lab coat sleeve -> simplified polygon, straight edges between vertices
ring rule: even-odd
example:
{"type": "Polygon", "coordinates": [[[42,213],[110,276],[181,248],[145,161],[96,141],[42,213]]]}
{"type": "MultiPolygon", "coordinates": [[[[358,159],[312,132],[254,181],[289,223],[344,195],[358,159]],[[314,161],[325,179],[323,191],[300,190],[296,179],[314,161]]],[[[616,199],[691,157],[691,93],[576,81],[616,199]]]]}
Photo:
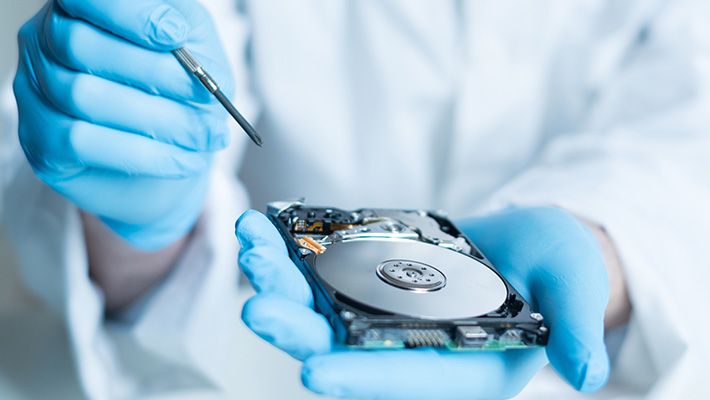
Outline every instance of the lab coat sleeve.
{"type": "Polygon", "coordinates": [[[625,339],[613,368],[611,384],[632,390],[636,395],[657,398],[706,398],[710,395],[707,376],[709,322],[706,318],[710,277],[710,259],[706,251],[710,237],[710,32],[708,22],[710,18],[707,2],[669,1],[660,7],[634,30],[614,37],[613,42],[601,42],[592,58],[600,66],[589,78],[594,99],[583,129],[558,135],[550,140],[530,167],[495,193],[483,209],[487,211],[513,205],[558,205],[602,225],[615,243],[622,260],[633,309],[625,339]]]}
{"type": "MultiPolygon", "coordinates": [[[[239,322],[239,306],[236,302],[237,278],[236,256],[237,246],[234,236],[234,221],[249,204],[243,187],[236,179],[236,166],[247,142],[241,132],[233,128],[230,148],[218,155],[212,173],[205,211],[186,250],[167,278],[133,306],[113,320],[104,317],[102,293],[90,278],[82,227],[77,208],[37,179],[22,156],[17,139],[16,112],[8,84],[4,91],[3,113],[6,123],[1,138],[0,171],[2,217],[1,221],[24,280],[31,292],[48,304],[65,323],[80,382],[88,398],[135,398],[142,394],[178,389],[209,390],[227,383],[220,381],[219,364],[214,362],[223,358],[220,352],[233,336],[234,329],[239,322]]],[[[247,118],[253,118],[257,112],[256,103],[250,93],[245,55],[248,38],[248,24],[232,0],[204,1],[204,5],[213,15],[234,70],[237,85],[235,98],[247,118]]]]}

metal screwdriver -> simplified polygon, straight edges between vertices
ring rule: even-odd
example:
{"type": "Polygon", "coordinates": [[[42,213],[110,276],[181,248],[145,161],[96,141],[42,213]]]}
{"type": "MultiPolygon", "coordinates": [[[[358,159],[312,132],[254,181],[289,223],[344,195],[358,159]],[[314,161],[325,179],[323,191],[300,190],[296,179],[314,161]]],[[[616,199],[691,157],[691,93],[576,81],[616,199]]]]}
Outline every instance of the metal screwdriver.
{"type": "Polygon", "coordinates": [[[173,55],[177,58],[181,65],[197,78],[208,91],[217,99],[257,146],[262,147],[262,138],[222,92],[217,84],[211,76],[206,72],[202,66],[192,55],[186,48],[180,48],[172,51],[173,55]]]}

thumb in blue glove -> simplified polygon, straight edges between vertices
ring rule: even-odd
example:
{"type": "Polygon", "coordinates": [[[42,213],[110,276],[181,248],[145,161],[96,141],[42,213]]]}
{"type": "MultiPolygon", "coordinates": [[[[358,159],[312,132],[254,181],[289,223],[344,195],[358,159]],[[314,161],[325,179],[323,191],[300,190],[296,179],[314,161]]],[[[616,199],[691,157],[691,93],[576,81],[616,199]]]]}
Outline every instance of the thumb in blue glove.
{"type": "Polygon", "coordinates": [[[596,390],[606,383],[609,372],[609,362],[604,342],[604,315],[608,300],[608,279],[602,255],[595,238],[579,220],[560,208],[518,208],[485,217],[463,221],[458,225],[472,241],[477,244],[496,267],[525,298],[532,300],[534,307],[544,315],[550,327],[550,336],[546,351],[552,366],[576,389],[584,391],[596,390]]]}

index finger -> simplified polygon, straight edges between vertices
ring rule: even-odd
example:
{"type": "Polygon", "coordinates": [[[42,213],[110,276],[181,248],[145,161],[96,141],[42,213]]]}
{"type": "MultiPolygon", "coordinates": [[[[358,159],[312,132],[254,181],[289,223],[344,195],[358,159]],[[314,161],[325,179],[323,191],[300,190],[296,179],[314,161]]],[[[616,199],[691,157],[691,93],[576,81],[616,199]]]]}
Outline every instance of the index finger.
{"type": "Polygon", "coordinates": [[[181,46],[187,38],[189,31],[189,25],[184,15],[168,1],[162,0],[57,0],[58,4],[68,13],[74,17],[83,19],[99,27],[147,48],[164,51],[172,50],[181,46]]]}
{"type": "Polygon", "coordinates": [[[68,16],[64,10],[56,6],[44,23],[45,39],[40,44],[45,54],[70,69],[87,73],[144,90],[148,93],[165,96],[178,100],[198,101],[204,103],[212,102],[209,92],[188,74],[171,53],[152,50],[135,44],[125,39],[107,32],[88,22],[68,16]]]}

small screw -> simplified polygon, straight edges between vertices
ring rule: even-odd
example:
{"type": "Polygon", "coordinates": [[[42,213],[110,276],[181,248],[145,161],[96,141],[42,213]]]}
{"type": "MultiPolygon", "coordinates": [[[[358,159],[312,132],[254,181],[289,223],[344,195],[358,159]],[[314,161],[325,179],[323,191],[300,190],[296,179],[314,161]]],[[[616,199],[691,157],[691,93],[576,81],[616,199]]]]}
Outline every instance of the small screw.
{"type": "Polygon", "coordinates": [[[356,315],[356,314],[350,311],[345,310],[340,313],[340,314],[343,319],[349,321],[355,319],[356,315]]]}
{"type": "Polygon", "coordinates": [[[532,319],[539,322],[543,320],[544,319],[542,315],[540,313],[534,312],[535,313],[531,313],[530,316],[532,319]]]}

